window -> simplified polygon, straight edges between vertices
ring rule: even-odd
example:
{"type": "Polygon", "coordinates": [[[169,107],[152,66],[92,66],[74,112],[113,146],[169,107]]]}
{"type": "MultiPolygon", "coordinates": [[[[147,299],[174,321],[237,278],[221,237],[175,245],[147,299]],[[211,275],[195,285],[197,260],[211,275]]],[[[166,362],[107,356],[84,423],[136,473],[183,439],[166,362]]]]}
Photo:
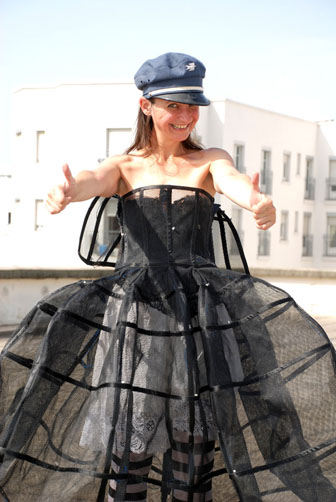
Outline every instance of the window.
{"type": "Polygon", "coordinates": [[[106,130],[106,157],[108,157],[124,153],[126,149],[130,146],[131,142],[131,128],[112,128],[106,130]]]}
{"type": "MultiPolygon", "coordinates": [[[[236,229],[240,239],[243,245],[242,217],[243,211],[239,208],[233,207],[232,210],[232,222],[236,229]]],[[[239,250],[233,235],[231,231],[229,234],[229,251],[231,255],[235,256],[239,255],[239,250]]]]}
{"type": "Polygon", "coordinates": [[[306,178],[312,178],[313,176],[313,157],[307,157],[306,160],[306,178]]]}
{"type": "Polygon", "coordinates": [[[303,216],[303,231],[302,252],[302,256],[312,256],[313,254],[313,237],[311,229],[311,225],[312,215],[313,214],[305,212],[303,216]]]}
{"type": "Polygon", "coordinates": [[[260,231],[258,235],[258,256],[269,256],[270,254],[270,244],[271,240],[270,237],[271,237],[269,231],[260,231]]]}
{"type": "Polygon", "coordinates": [[[246,168],[244,166],[244,145],[240,144],[235,144],[234,147],[234,162],[236,169],[240,172],[244,173],[246,172],[246,168]]]}
{"type": "Polygon", "coordinates": [[[296,233],[298,232],[299,222],[299,212],[297,211],[295,211],[294,228],[294,232],[296,233]]]}
{"type": "Polygon", "coordinates": [[[35,200],[35,230],[38,230],[44,227],[47,211],[43,200],[39,199],[35,200]]]}
{"type": "Polygon", "coordinates": [[[45,159],[45,131],[37,131],[36,136],[36,163],[40,163],[44,161],[45,159]]]}
{"type": "Polygon", "coordinates": [[[8,224],[9,226],[12,222],[12,216],[11,212],[8,212],[8,224]]]}
{"type": "Polygon", "coordinates": [[[272,191],[272,183],[271,160],[271,152],[268,150],[262,150],[261,166],[260,177],[260,190],[266,194],[267,194],[271,195],[272,191]]]}
{"type": "Polygon", "coordinates": [[[105,242],[111,243],[110,242],[115,238],[116,238],[119,233],[120,229],[118,221],[116,216],[114,215],[107,215],[106,220],[106,225],[105,242]]]}
{"type": "Polygon", "coordinates": [[[288,215],[288,211],[281,211],[280,231],[280,240],[288,240],[288,221],[289,217],[288,215]]]}
{"type": "Polygon", "coordinates": [[[329,161],[329,176],[326,181],[327,181],[327,188],[326,199],[329,200],[336,200],[336,158],[330,158],[329,161]]]}
{"type": "Polygon", "coordinates": [[[304,198],[307,200],[314,200],[315,196],[315,180],[313,177],[313,158],[311,157],[307,157],[306,160],[306,170],[305,183],[305,187],[304,198]]]}
{"type": "Polygon", "coordinates": [[[300,175],[301,169],[301,154],[299,153],[297,153],[297,157],[296,170],[296,175],[300,175]]]}
{"type": "MultiPolygon", "coordinates": [[[[111,197],[104,211],[104,215],[103,224],[100,229],[97,241],[97,247],[95,251],[99,256],[104,256],[105,252],[109,252],[108,251],[111,245],[119,234],[120,232],[120,228],[117,216],[117,198],[111,197]]],[[[118,247],[112,252],[112,257],[115,257],[118,253],[118,247]]]]}
{"type": "Polygon", "coordinates": [[[283,181],[289,181],[290,179],[290,165],[291,157],[290,153],[284,153],[283,156],[283,172],[282,177],[283,181]]]}
{"type": "Polygon", "coordinates": [[[324,251],[325,256],[336,256],[336,214],[328,214],[327,217],[327,233],[324,239],[325,239],[325,253],[324,251]]]}

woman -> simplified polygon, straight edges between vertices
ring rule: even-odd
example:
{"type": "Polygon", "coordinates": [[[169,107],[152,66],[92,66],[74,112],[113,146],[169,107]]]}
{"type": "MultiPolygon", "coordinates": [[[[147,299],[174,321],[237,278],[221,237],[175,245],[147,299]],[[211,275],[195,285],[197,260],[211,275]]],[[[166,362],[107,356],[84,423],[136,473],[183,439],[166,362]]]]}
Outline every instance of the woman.
{"type": "Polygon", "coordinates": [[[122,250],[114,275],[96,281],[76,283],[57,291],[38,304],[3,351],[3,386],[11,389],[3,404],[4,423],[1,438],[3,461],[0,471],[0,495],[10,502],[24,489],[25,501],[95,501],[168,500],[179,501],[279,501],[330,502],[335,500],[335,394],[333,349],[322,329],[300,310],[286,293],[246,274],[216,269],[209,248],[214,192],[222,193],[253,213],[258,228],[266,230],[275,223],[275,210],[270,198],[260,193],[257,173],[251,178],[237,172],[228,153],[219,149],[203,150],[189,137],[198,119],[199,107],[209,104],[201,85],[206,70],[200,61],[185,54],[169,53],[144,63],[135,76],[136,85],[142,90],[136,138],[127,154],[105,160],[95,171],[84,171],[74,178],[67,164],[63,168],[65,182],[51,190],[46,204],[52,214],[60,212],[71,202],[119,194],[122,250]]]}

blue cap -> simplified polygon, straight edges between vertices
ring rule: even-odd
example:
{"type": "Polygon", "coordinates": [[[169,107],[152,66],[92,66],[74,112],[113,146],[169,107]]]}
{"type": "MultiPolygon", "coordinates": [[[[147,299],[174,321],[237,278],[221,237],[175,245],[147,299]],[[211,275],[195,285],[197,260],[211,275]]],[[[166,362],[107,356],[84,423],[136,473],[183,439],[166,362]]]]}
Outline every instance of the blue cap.
{"type": "Polygon", "coordinates": [[[135,75],[134,78],[137,88],[143,91],[143,96],[148,99],[157,97],[166,100],[202,106],[208,106],[210,102],[203,93],[202,81],[205,75],[205,66],[197,59],[191,56],[185,54],[169,52],[153,59],[147,60],[140,68],[135,75]]]}

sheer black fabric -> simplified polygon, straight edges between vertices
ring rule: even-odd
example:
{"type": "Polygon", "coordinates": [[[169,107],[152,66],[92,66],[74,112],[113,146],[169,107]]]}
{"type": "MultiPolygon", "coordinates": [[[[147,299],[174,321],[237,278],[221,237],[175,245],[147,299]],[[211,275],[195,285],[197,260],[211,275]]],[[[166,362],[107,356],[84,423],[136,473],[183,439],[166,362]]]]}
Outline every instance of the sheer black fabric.
{"type": "Polygon", "coordinates": [[[120,257],[113,275],[94,281],[81,281],[60,289],[41,300],[26,317],[1,354],[0,501],[54,502],[152,500],[255,502],[336,502],[336,411],[335,352],[323,329],[301,309],[287,293],[246,273],[218,269],[213,262],[210,231],[214,213],[213,198],[201,189],[170,186],[154,186],[134,190],[120,199],[119,217],[121,225],[120,257]]]}

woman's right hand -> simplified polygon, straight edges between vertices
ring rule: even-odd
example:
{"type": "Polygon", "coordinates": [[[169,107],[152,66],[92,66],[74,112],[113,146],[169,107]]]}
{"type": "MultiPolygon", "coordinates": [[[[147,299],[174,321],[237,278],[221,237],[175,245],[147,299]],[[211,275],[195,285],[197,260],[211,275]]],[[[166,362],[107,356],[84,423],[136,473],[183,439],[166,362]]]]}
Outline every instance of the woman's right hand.
{"type": "Polygon", "coordinates": [[[67,205],[74,200],[77,194],[77,184],[75,179],[72,175],[71,171],[68,165],[64,164],[62,168],[65,180],[63,184],[59,184],[52,188],[48,195],[46,202],[47,208],[51,214],[55,214],[59,213],[64,210],[67,205]]]}
{"type": "Polygon", "coordinates": [[[260,192],[259,183],[259,173],[255,173],[252,176],[251,183],[250,210],[253,212],[256,223],[258,229],[265,230],[269,229],[276,221],[276,211],[272,201],[270,197],[260,192]]]}

